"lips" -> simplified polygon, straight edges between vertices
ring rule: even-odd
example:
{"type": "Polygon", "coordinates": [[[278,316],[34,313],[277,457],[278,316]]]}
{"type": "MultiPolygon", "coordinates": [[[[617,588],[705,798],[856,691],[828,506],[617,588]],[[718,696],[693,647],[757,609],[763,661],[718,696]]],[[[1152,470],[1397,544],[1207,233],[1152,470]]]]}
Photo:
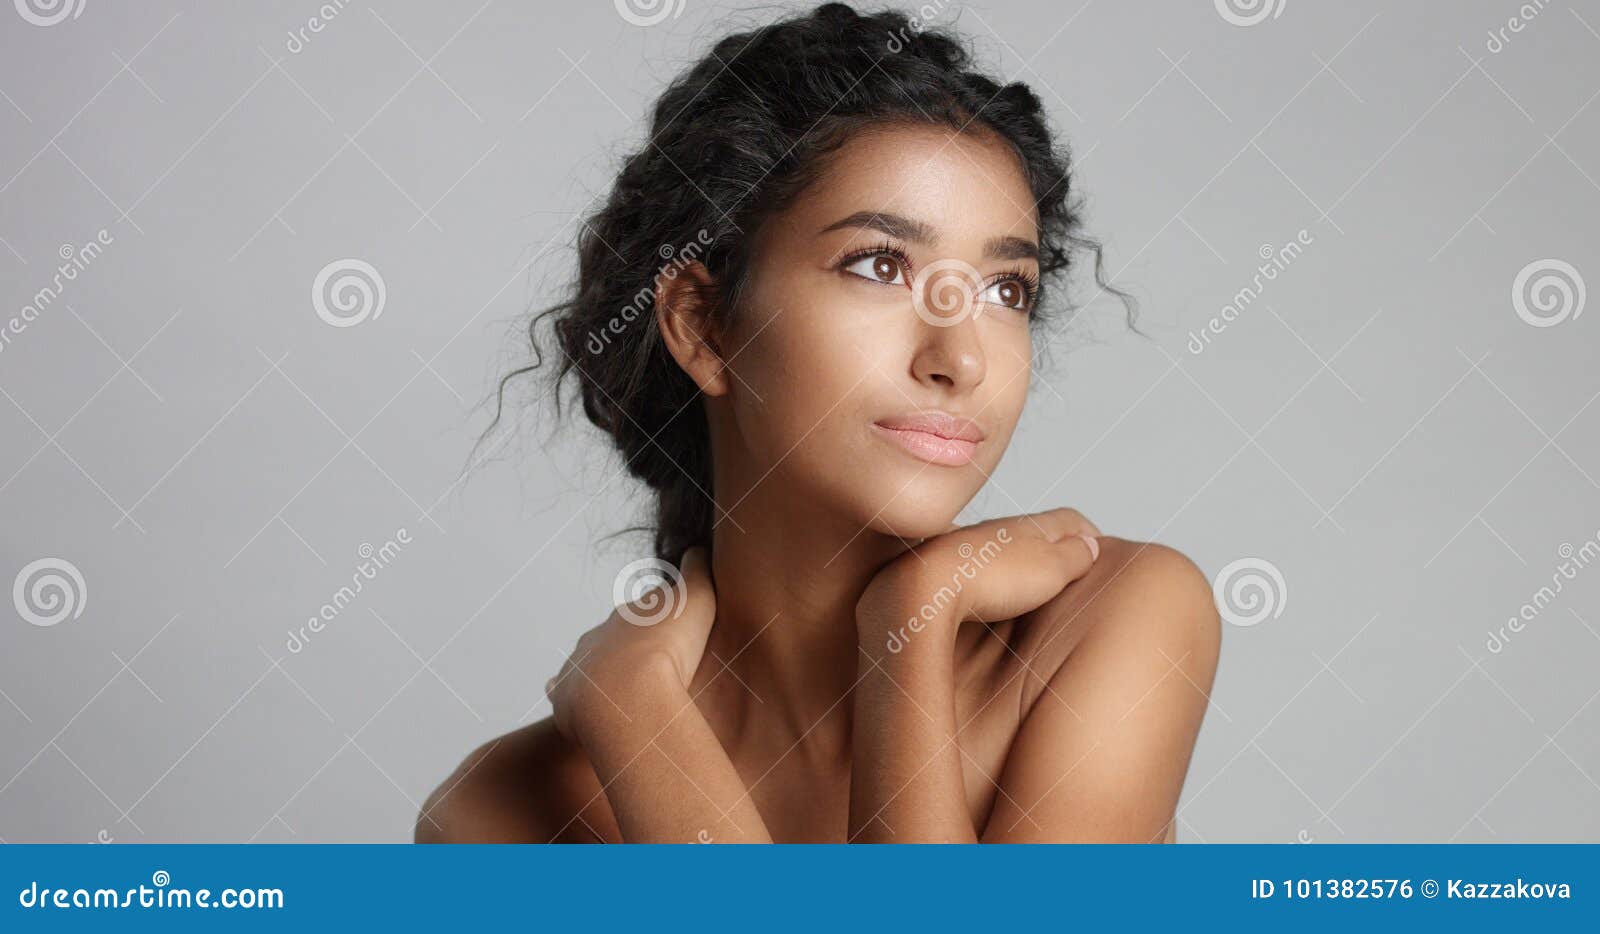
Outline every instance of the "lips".
{"type": "Polygon", "coordinates": [[[986,435],[975,422],[946,413],[933,411],[911,413],[879,419],[872,425],[878,433],[910,455],[926,462],[943,466],[960,466],[971,462],[977,447],[986,435]]]}

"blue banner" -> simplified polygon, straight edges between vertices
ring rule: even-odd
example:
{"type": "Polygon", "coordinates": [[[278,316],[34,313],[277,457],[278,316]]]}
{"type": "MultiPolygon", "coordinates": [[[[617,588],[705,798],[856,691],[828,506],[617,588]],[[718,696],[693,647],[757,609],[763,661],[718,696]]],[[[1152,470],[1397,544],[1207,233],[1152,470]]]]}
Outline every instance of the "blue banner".
{"type": "Polygon", "coordinates": [[[392,924],[449,931],[487,921],[537,929],[555,925],[637,929],[738,928],[829,931],[886,925],[897,931],[909,926],[1070,930],[1089,924],[1135,929],[1223,922],[1251,929],[1369,931],[1450,925],[1451,929],[1597,930],[1600,845],[1243,845],[1196,846],[740,847],[707,846],[629,847],[306,845],[0,846],[0,931],[133,928],[306,929],[392,924]]]}

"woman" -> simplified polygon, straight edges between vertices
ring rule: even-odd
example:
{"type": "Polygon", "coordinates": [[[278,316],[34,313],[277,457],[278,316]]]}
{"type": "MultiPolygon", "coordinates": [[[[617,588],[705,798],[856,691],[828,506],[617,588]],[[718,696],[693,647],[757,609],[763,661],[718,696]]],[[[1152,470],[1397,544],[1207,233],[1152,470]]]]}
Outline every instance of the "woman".
{"type": "Polygon", "coordinates": [[[1099,280],[1099,249],[1082,235],[1065,156],[1056,149],[1034,93],[972,73],[960,42],[893,13],[865,16],[831,3],[810,14],[725,39],[665,92],[655,108],[650,141],[626,162],[607,203],[584,228],[575,296],[550,311],[562,378],[577,382],[587,417],[613,437],[631,471],[654,490],[656,557],[676,567],[669,582],[588,631],[547,689],[554,715],[478,748],[430,798],[417,825],[418,841],[507,842],[1170,842],[1174,814],[1215,671],[1220,635],[1208,581],[1189,560],[1168,548],[1110,537],[1069,508],[957,527],[951,523],[997,467],[1024,406],[1046,295],[1087,252],[1099,280]]]}

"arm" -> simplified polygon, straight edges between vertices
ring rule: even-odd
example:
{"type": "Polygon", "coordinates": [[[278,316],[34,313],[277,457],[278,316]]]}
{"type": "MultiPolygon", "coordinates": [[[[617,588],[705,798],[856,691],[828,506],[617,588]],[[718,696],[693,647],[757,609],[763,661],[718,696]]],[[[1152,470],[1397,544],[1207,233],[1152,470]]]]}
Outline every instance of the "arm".
{"type": "Polygon", "coordinates": [[[633,672],[630,679],[631,687],[608,688],[616,707],[603,699],[577,718],[577,735],[593,767],[617,821],[624,842],[659,843],[726,842],[751,843],[772,842],[738,772],[686,689],[669,671],[633,672]]]}
{"type": "Polygon", "coordinates": [[[857,608],[860,678],[855,690],[850,835],[852,842],[979,842],[965,799],[955,708],[955,634],[964,620],[1012,618],[1037,608],[1086,571],[1094,561],[1097,547],[1085,532],[1094,528],[1070,509],[997,520],[939,535],[883,570],[868,588],[857,608]]]}
{"type": "Polygon", "coordinates": [[[770,837],[732,762],[687,690],[702,656],[715,614],[715,597],[705,554],[696,548],[685,557],[682,580],[669,590],[656,590],[654,599],[667,601],[664,613],[631,613],[631,619],[653,618],[652,624],[638,625],[616,614],[581,638],[573,655],[548,688],[561,732],[583,747],[614,815],[624,842],[686,843],[697,842],[770,842],[770,837]]]}
{"type": "Polygon", "coordinates": [[[886,632],[900,629],[911,614],[888,615],[870,608],[859,611],[859,677],[853,697],[853,742],[849,824],[850,842],[919,842],[976,843],[976,833],[966,805],[959,749],[955,741],[957,730],[954,691],[954,625],[944,620],[905,640],[899,653],[888,652],[886,632]]]}

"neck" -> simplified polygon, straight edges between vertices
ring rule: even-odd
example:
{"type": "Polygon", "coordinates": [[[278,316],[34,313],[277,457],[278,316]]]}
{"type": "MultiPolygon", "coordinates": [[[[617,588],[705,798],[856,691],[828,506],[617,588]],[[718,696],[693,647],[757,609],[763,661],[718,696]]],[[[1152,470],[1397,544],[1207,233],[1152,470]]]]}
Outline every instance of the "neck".
{"type": "Polygon", "coordinates": [[[780,753],[798,745],[807,758],[828,759],[849,757],[851,693],[857,678],[858,654],[854,607],[875,572],[906,547],[899,539],[827,519],[814,509],[777,494],[778,483],[771,484],[772,495],[763,496],[760,485],[745,498],[718,496],[719,504],[738,503],[731,515],[720,512],[712,543],[712,571],[717,593],[717,614],[697,680],[702,685],[715,679],[715,693],[729,739],[760,745],[781,744],[780,753]]]}

